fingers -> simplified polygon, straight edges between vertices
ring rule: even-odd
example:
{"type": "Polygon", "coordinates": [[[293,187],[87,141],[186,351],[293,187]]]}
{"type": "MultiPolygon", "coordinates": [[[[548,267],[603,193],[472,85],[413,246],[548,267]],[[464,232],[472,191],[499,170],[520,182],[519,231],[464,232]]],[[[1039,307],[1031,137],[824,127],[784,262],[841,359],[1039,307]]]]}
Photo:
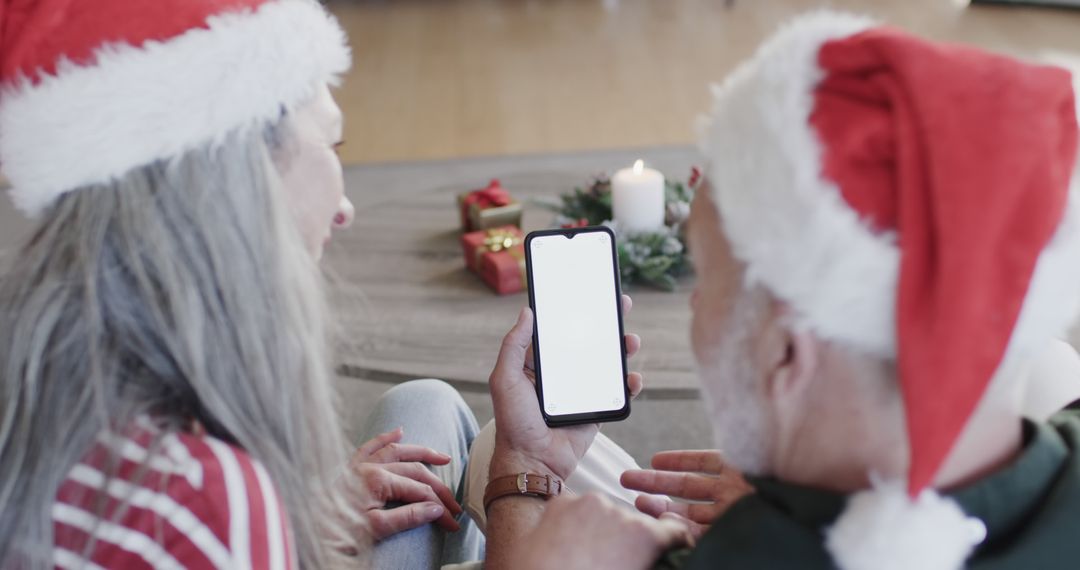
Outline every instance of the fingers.
{"type": "Polygon", "coordinates": [[[713,500],[722,493],[723,481],[715,477],[693,473],[686,473],[651,470],[628,470],[622,474],[620,481],[625,488],[656,495],[666,495],[691,500],[713,500]]]}
{"type": "Polygon", "coordinates": [[[531,342],[526,351],[526,354],[523,366],[525,370],[535,372],[535,360],[532,343],[531,342]]]}
{"type": "MultiPolygon", "coordinates": [[[[625,344],[628,357],[632,357],[640,350],[641,344],[641,339],[639,335],[633,333],[625,335],[625,344]]],[[[633,302],[630,296],[623,294],[621,298],[623,315],[627,315],[631,310],[633,306],[633,302]]]]}
{"type": "Polygon", "coordinates": [[[382,540],[401,532],[422,526],[440,519],[445,513],[444,508],[439,504],[428,502],[410,504],[386,510],[372,510],[367,512],[368,520],[376,540],[382,540]]]}
{"type": "Polygon", "coordinates": [[[696,543],[688,525],[677,519],[668,518],[658,519],[656,526],[654,524],[653,531],[657,542],[663,551],[672,548],[682,546],[691,546],[696,543]]]}
{"type": "Polygon", "coordinates": [[[371,461],[385,464],[403,462],[417,462],[435,465],[444,465],[449,464],[451,460],[450,456],[436,451],[427,447],[413,444],[395,443],[388,444],[371,456],[371,461]]]}
{"type": "Polygon", "coordinates": [[[635,507],[641,512],[647,515],[659,518],[666,514],[674,514],[700,524],[708,525],[726,509],[714,504],[692,503],[685,503],[671,500],[661,497],[642,495],[635,500],[635,507]]]}
{"type": "Polygon", "coordinates": [[[632,372],[627,375],[627,380],[631,398],[635,398],[640,394],[644,387],[643,376],[637,372],[632,372]]]}
{"type": "Polygon", "coordinates": [[[403,428],[399,427],[397,429],[378,435],[361,445],[354,454],[354,460],[363,461],[370,457],[388,444],[399,442],[403,436],[403,428]]]}
{"type": "Polygon", "coordinates": [[[731,468],[726,466],[719,451],[713,450],[679,450],[677,451],[666,451],[658,453],[652,457],[652,468],[665,471],[696,472],[718,475],[731,468]]]}
{"type": "Polygon", "coordinates": [[[689,526],[693,522],[688,519],[682,516],[672,512],[666,512],[657,517],[658,518],[664,520],[672,520],[683,523],[689,526]]]}
{"type": "Polygon", "coordinates": [[[490,379],[493,392],[499,389],[504,380],[511,378],[520,373],[525,363],[526,353],[531,341],[533,325],[533,316],[531,310],[525,306],[520,312],[516,323],[504,338],[495,368],[490,379]]]}
{"type": "Polygon", "coordinates": [[[662,514],[659,518],[662,520],[671,520],[683,525],[689,530],[695,541],[701,537],[707,529],[707,526],[702,524],[697,523],[677,514],[671,512],[662,514]]]}
{"type": "Polygon", "coordinates": [[[625,344],[628,358],[632,358],[641,348],[641,339],[639,335],[632,333],[625,335],[625,344]]]}
{"type": "MultiPolygon", "coordinates": [[[[398,501],[408,503],[420,503],[425,502],[437,504],[442,503],[431,487],[389,471],[385,471],[382,475],[382,490],[381,497],[384,502],[398,501]]],[[[458,531],[460,527],[449,511],[445,510],[437,520],[439,526],[449,531],[458,531]]]]}
{"type": "Polygon", "coordinates": [[[689,515],[689,508],[690,504],[677,502],[661,497],[650,495],[640,495],[635,500],[635,507],[642,513],[658,518],[667,513],[677,514],[684,517],[689,515]]]}
{"type": "Polygon", "coordinates": [[[657,517],[666,512],[678,514],[698,523],[708,524],[740,499],[754,492],[754,488],[733,469],[720,476],[691,473],[650,470],[629,470],[622,475],[621,482],[625,488],[650,493],[638,497],[635,501],[635,506],[644,513],[657,517]],[[692,503],[673,501],[655,495],[664,495],[690,501],[705,501],[692,503]]]}
{"type": "Polygon", "coordinates": [[[419,463],[396,463],[385,466],[387,470],[420,483],[428,485],[435,493],[443,505],[455,516],[461,513],[463,509],[456,500],[452,490],[428,469],[419,463]]]}

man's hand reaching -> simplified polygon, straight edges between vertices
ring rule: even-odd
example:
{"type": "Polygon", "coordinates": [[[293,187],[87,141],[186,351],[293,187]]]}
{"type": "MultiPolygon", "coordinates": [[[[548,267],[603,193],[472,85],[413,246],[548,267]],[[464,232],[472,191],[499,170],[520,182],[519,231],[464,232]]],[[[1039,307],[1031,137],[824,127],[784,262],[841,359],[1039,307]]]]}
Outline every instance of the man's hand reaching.
{"type": "Polygon", "coordinates": [[[682,521],[698,539],[712,522],[737,501],[753,491],[740,472],[724,462],[719,451],[713,450],[662,451],[652,458],[652,469],[625,471],[620,480],[625,488],[649,494],[639,496],[635,503],[640,511],[655,517],[682,521]],[[663,495],[682,500],[676,501],[654,495],[663,495]]]}

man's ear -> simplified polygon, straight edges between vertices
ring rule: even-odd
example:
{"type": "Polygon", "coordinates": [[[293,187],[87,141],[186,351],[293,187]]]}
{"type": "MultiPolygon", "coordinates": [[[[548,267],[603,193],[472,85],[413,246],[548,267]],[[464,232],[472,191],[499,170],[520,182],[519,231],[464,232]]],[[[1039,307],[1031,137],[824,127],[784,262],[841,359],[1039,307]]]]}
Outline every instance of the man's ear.
{"type": "Polygon", "coordinates": [[[790,309],[781,304],[774,310],[767,327],[768,359],[765,363],[766,396],[776,404],[781,405],[798,400],[812,383],[817,369],[820,347],[820,342],[812,333],[800,330],[791,325],[790,309]]]}

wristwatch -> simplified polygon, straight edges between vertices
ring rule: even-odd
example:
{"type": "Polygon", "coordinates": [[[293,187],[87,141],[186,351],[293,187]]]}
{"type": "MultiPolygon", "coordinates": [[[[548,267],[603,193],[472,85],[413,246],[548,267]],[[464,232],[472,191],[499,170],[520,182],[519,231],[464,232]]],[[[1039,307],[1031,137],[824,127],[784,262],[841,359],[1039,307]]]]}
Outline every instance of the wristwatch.
{"type": "Polygon", "coordinates": [[[563,482],[559,479],[550,475],[545,475],[524,472],[514,475],[501,476],[491,480],[486,487],[484,498],[484,505],[485,513],[489,508],[491,503],[500,498],[508,496],[531,496],[541,498],[546,500],[558,496],[563,490],[563,482]]]}

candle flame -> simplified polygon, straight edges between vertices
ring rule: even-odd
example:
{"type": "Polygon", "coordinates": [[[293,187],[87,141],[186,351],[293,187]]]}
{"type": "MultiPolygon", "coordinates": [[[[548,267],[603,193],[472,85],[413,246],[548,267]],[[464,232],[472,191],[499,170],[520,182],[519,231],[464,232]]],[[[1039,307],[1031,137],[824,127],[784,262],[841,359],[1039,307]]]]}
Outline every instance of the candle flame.
{"type": "Polygon", "coordinates": [[[642,174],[644,167],[643,160],[639,159],[634,163],[633,169],[634,175],[638,175],[642,174]]]}

